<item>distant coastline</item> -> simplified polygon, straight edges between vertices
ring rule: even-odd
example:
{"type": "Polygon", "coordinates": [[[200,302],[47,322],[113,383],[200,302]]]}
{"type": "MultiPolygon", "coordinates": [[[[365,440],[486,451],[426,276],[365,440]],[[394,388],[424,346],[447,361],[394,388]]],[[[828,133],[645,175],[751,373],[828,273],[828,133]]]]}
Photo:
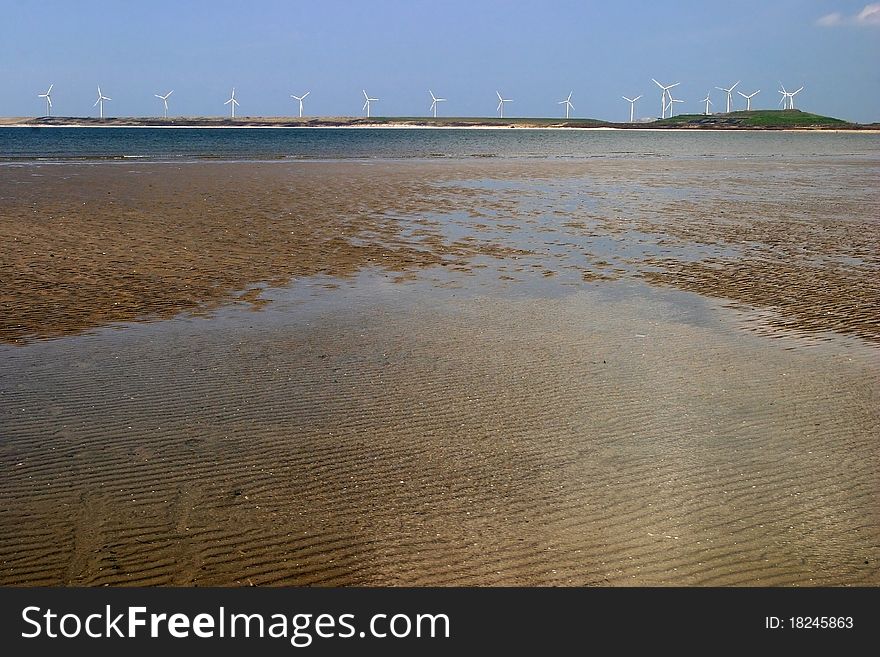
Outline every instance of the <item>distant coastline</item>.
{"type": "Polygon", "coordinates": [[[629,130],[747,130],[838,131],[880,132],[880,123],[854,124],[838,119],[801,112],[797,110],[758,110],[758,111],[711,115],[684,115],[651,121],[617,123],[591,119],[462,117],[266,117],[176,117],[167,119],[151,117],[117,117],[113,118],[73,117],[0,118],[0,127],[40,128],[45,127],[123,127],[172,128],[353,128],[524,129],[629,130]]]}

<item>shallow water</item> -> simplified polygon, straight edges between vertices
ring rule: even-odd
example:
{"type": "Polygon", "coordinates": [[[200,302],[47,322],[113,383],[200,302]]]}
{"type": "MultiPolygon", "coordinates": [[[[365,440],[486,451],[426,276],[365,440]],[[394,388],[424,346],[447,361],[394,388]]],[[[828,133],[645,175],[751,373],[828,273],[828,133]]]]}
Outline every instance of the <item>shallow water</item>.
{"type": "Polygon", "coordinates": [[[372,128],[368,129],[260,128],[109,128],[0,128],[0,161],[19,162],[31,160],[132,158],[176,161],[197,158],[245,159],[307,159],[477,157],[602,158],[642,159],[659,167],[663,159],[672,157],[725,158],[762,157],[783,158],[821,156],[880,157],[880,134],[800,132],[683,131],[476,129],[372,128]]]}

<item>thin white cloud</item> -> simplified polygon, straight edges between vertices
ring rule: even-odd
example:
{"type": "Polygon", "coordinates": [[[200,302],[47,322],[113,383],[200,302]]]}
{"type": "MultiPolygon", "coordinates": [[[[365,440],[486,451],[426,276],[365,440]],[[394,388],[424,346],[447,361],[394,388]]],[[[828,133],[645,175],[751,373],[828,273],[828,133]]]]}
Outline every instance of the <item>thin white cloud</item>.
{"type": "Polygon", "coordinates": [[[856,22],[861,25],[880,25],[880,3],[867,4],[856,18],[856,22]]]}
{"type": "Polygon", "coordinates": [[[816,24],[823,27],[831,27],[839,25],[843,22],[843,17],[839,12],[835,12],[826,15],[820,18],[816,22],[816,24]]]}
{"type": "Polygon", "coordinates": [[[839,12],[834,12],[823,16],[816,20],[816,25],[823,27],[832,27],[848,25],[863,26],[880,26],[880,3],[872,3],[866,5],[859,13],[851,16],[845,16],[839,12]]]}

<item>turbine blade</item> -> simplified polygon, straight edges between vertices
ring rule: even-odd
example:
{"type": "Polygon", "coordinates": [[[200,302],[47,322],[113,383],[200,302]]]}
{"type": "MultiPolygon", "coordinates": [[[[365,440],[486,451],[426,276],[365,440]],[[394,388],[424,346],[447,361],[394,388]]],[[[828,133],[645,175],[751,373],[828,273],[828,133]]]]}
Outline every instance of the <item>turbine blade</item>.
{"type": "Polygon", "coordinates": [[[361,90],[363,91],[363,96],[364,94],[365,99],[368,99],[368,96],[365,90],[361,90]]]}
{"type": "Polygon", "coordinates": [[[792,92],[792,95],[794,95],[798,93],[804,89],[804,85],[797,90],[798,91],[792,92]]]}
{"type": "Polygon", "coordinates": [[[635,101],[636,101],[642,97],[642,95],[637,96],[634,100],[635,101]]]}
{"type": "Polygon", "coordinates": [[[54,86],[54,83],[52,83],[46,93],[47,97],[50,94],[54,86]]]}
{"type": "Polygon", "coordinates": [[[500,100],[498,106],[496,107],[496,111],[498,111],[502,108],[503,104],[503,100],[500,100]]]}
{"type": "Polygon", "coordinates": [[[93,105],[93,107],[97,106],[101,99],[99,98],[93,105]]]}
{"type": "Polygon", "coordinates": [[[656,85],[662,89],[664,89],[663,85],[658,82],[657,80],[652,78],[652,80],[656,85]]]}
{"type": "Polygon", "coordinates": [[[307,91],[302,97],[301,99],[305,99],[310,93],[310,91],[307,91]]]}
{"type": "Polygon", "coordinates": [[[730,89],[731,91],[742,81],[737,81],[730,89]]]}

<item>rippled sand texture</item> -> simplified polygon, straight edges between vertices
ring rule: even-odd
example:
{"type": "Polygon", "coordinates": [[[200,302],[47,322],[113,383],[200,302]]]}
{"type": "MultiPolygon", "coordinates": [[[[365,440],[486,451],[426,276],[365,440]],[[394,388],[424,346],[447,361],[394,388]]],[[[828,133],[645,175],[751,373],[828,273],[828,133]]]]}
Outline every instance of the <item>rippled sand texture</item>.
{"type": "Polygon", "coordinates": [[[768,339],[714,326],[718,319],[707,309],[704,322],[688,323],[674,305],[641,300],[603,301],[587,293],[556,300],[448,299],[430,303],[386,291],[376,297],[297,317],[298,304],[284,304],[259,327],[245,310],[222,322],[192,321],[165,331],[138,329],[40,344],[3,355],[3,496],[0,581],[6,584],[647,584],[878,584],[878,371],[857,349],[782,350],[768,339]]]}
{"type": "Polygon", "coordinates": [[[498,162],[137,165],[68,165],[10,168],[0,171],[2,338],[0,365],[0,584],[134,585],[313,584],[880,585],[880,361],[877,356],[877,210],[871,161],[813,160],[498,162]],[[112,327],[109,322],[170,318],[112,327]],[[750,271],[755,285],[733,285],[750,271]]]}
{"type": "Polygon", "coordinates": [[[364,164],[295,166],[242,164],[157,165],[151,166],[77,164],[3,169],[0,179],[0,278],[0,341],[14,342],[73,333],[112,322],[169,317],[182,310],[207,309],[240,294],[255,282],[281,286],[295,277],[326,274],[344,278],[368,265],[398,271],[438,264],[441,254],[451,266],[473,251],[465,244],[452,244],[433,250],[419,248],[417,240],[404,240],[395,211],[424,212],[429,206],[427,180],[416,170],[364,164]]]}
{"type": "Polygon", "coordinates": [[[880,196],[876,192],[880,163],[877,159],[763,158],[611,159],[579,161],[388,162],[364,163],[133,165],[129,164],[4,167],[0,180],[0,341],[18,342],[73,333],[112,322],[173,316],[182,310],[204,310],[243,294],[256,302],[259,284],[283,285],[295,278],[320,274],[346,278],[367,267],[379,267],[405,281],[417,271],[436,266],[468,274],[491,263],[502,280],[520,280],[532,274],[562,277],[562,285],[634,277],[730,300],[746,310],[761,310],[762,325],[817,334],[833,331],[880,342],[880,196]]]}

